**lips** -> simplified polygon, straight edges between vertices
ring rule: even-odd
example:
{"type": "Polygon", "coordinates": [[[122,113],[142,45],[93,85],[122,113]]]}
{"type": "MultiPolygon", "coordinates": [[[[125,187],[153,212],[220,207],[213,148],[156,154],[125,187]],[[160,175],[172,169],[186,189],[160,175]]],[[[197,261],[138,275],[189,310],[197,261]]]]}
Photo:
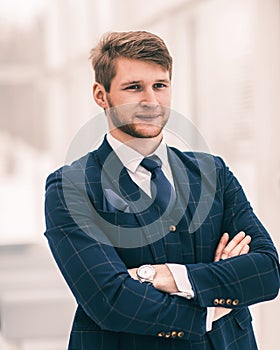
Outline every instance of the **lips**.
{"type": "Polygon", "coordinates": [[[136,119],[137,118],[145,120],[151,120],[161,117],[161,116],[160,114],[152,115],[154,114],[150,114],[148,115],[136,115],[136,119]]]}

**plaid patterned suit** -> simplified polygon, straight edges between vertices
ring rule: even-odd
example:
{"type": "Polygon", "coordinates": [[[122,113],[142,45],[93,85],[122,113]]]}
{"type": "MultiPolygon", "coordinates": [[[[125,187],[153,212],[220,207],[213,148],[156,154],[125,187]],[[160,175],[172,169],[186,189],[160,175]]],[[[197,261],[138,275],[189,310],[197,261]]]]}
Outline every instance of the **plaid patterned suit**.
{"type": "Polygon", "coordinates": [[[257,349],[251,324],[251,318],[248,305],[275,298],[279,289],[279,265],[276,250],[268,234],[253,212],[238,182],[220,158],[200,153],[183,153],[171,147],[168,151],[176,188],[177,203],[163,215],[158,210],[132,181],[105,140],[99,148],[73,163],[58,170],[48,177],[46,187],[46,236],[55,259],[78,304],[70,337],[69,350],[163,350],[209,350],[250,350],[257,349]],[[149,263],[160,264],[166,262],[186,264],[195,292],[195,298],[190,300],[160,292],[152,286],[130,279],[127,269],[149,263]],[[249,254],[213,263],[213,259],[216,248],[222,234],[227,231],[232,237],[241,230],[252,236],[251,249],[249,254]],[[212,332],[206,332],[206,310],[207,306],[222,306],[232,308],[233,312],[213,323],[212,332]]]}

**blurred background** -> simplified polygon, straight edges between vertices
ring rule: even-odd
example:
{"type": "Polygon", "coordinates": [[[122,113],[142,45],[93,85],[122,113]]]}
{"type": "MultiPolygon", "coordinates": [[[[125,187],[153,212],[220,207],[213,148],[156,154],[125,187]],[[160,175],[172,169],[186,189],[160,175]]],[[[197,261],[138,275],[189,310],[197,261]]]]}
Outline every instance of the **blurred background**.
{"type": "MultiPolygon", "coordinates": [[[[43,208],[45,180],[48,174],[64,163],[70,144],[85,123],[102,111],[94,105],[91,94],[93,74],[88,58],[90,50],[105,31],[149,30],[164,38],[174,59],[173,96],[173,109],[192,120],[207,142],[211,153],[222,156],[240,180],[256,212],[269,231],[279,250],[280,244],[278,222],[280,195],[280,101],[280,0],[143,0],[136,2],[128,0],[0,0],[0,350],[66,350],[75,303],[51,258],[44,235],[44,221],[43,208]]],[[[278,349],[278,341],[280,304],[278,299],[252,307],[257,338],[260,350],[278,349]]]]}

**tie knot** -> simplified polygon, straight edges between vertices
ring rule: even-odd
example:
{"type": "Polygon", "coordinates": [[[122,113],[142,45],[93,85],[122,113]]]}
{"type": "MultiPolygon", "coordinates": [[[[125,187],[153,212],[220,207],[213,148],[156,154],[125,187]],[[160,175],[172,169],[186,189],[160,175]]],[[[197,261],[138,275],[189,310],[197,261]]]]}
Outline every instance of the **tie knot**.
{"type": "Polygon", "coordinates": [[[161,160],[156,156],[150,156],[152,157],[148,157],[144,158],[140,164],[147,170],[151,172],[152,172],[157,168],[161,168],[162,164],[161,160]]]}

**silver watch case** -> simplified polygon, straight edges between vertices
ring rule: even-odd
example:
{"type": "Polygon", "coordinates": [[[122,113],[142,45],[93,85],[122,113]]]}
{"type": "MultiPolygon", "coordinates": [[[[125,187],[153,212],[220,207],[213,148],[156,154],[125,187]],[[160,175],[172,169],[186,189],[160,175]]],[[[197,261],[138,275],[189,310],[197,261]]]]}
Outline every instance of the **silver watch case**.
{"type": "Polygon", "coordinates": [[[151,265],[150,264],[146,264],[139,267],[136,272],[137,277],[140,282],[142,283],[144,282],[153,284],[152,283],[156,272],[155,268],[151,265]]]}

